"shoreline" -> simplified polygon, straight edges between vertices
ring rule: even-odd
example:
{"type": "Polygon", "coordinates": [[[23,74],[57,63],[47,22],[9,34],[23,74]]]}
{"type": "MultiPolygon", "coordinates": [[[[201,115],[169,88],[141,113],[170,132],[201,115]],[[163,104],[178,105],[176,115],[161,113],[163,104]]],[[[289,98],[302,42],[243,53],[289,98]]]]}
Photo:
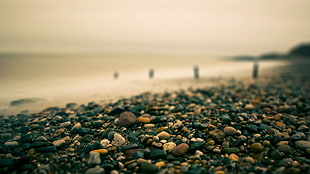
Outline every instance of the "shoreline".
{"type": "MultiPolygon", "coordinates": [[[[3,107],[4,103],[2,105],[2,109],[0,109],[0,114],[4,116],[13,115],[17,114],[21,112],[26,113],[35,113],[52,106],[63,107],[68,103],[86,104],[89,102],[103,103],[116,101],[123,98],[126,98],[148,92],[160,92],[180,90],[181,89],[186,90],[189,88],[197,88],[220,85],[232,79],[236,79],[241,81],[248,82],[253,81],[252,77],[252,62],[243,62],[242,66],[236,67],[232,70],[223,70],[226,68],[218,68],[222,70],[215,70],[209,69],[209,75],[207,70],[202,70],[200,79],[194,79],[194,77],[165,77],[159,73],[160,77],[152,79],[120,79],[109,81],[106,83],[98,83],[99,77],[95,77],[87,82],[86,84],[76,83],[72,82],[73,85],[68,85],[63,88],[61,85],[52,87],[45,87],[36,91],[30,89],[27,95],[22,97],[18,93],[14,100],[6,100],[7,105],[3,107]],[[30,100],[30,102],[10,107],[9,102],[20,100],[30,100]],[[219,71],[223,71],[220,74],[219,71]]],[[[286,61],[260,61],[259,77],[257,80],[268,77],[271,73],[275,75],[288,64],[286,61]]]]}

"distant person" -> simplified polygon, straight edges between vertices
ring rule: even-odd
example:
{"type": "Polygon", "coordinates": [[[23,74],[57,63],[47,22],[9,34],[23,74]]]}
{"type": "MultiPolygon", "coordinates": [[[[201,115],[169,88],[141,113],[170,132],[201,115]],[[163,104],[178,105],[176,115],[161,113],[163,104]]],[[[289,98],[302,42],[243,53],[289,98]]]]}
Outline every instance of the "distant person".
{"type": "Polygon", "coordinates": [[[151,69],[149,71],[149,78],[152,79],[154,78],[154,71],[155,70],[151,69]]]}
{"type": "Polygon", "coordinates": [[[199,68],[196,64],[196,66],[194,66],[194,77],[195,79],[199,79],[199,68]]]}
{"type": "Polygon", "coordinates": [[[118,72],[114,72],[114,79],[118,79],[119,75],[119,73],[118,72]]]}
{"type": "Polygon", "coordinates": [[[257,60],[254,62],[253,71],[252,77],[255,79],[258,77],[259,65],[258,61],[257,60]]]}

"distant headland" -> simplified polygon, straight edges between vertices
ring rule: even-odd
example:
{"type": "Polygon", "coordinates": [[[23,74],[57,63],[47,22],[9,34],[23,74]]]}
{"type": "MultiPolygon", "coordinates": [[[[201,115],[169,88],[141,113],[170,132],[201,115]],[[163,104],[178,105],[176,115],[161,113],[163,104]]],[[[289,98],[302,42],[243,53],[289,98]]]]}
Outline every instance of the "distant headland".
{"type": "Polygon", "coordinates": [[[233,59],[236,60],[241,60],[245,61],[252,60],[257,60],[257,59],[262,60],[266,60],[285,59],[290,59],[298,57],[306,58],[310,58],[310,42],[308,43],[302,43],[296,46],[291,49],[286,53],[279,53],[275,52],[265,53],[258,56],[244,55],[233,56],[233,59]]]}

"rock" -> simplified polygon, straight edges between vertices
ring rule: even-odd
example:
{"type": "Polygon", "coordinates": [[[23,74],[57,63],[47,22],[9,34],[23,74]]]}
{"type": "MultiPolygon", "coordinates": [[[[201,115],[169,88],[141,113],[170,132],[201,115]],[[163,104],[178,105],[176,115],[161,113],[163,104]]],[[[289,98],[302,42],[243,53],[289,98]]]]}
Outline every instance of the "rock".
{"type": "Polygon", "coordinates": [[[116,126],[117,125],[121,127],[130,127],[136,123],[136,116],[131,112],[126,111],[122,113],[121,112],[120,116],[116,122],[116,126]]]}
{"type": "Polygon", "coordinates": [[[239,153],[240,152],[239,148],[235,147],[230,147],[232,148],[226,148],[222,150],[223,152],[228,153],[239,153]]]}
{"type": "Polygon", "coordinates": [[[163,150],[168,151],[170,151],[176,147],[176,144],[173,142],[167,142],[169,143],[165,143],[163,146],[163,150]]]}
{"type": "Polygon", "coordinates": [[[264,150],[262,149],[264,148],[262,144],[260,143],[253,143],[251,146],[250,150],[252,151],[250,152],[258,153],[264,150]]]}
{"type": "Polygon", "coordinates": [[[96,167],[90,168],[84,173],[86,174],[105,174],[105,170],[98,165],[96,167]]]}
{"type": "Polygon", "coordinates": [[[275,150],[271,152],[270,155],[271,158],[277,160],[281,160],[283,155],[282,154],[280,151],[276,150],[275,150]]]}
{"type": "Polygon", "coordinates": [[[158,172],[158,167],[155,165],[151,163],[147,162],[141,162],[140,164],[139,171],[143,173],[147,173],[154,174],[158,172]]]}
{"type": "Polygon", "coordinates": [[[182,143],[178,145],[173,149],[172,149],[171,153],[175,156],[181,156],[187,152],[189,148],[189,145],[185,143],[182,143]]]}
{"type": "Polygon", "coordinates": [[[209,132],[210,136],[219,142],[221,142],[225,139],[225,135],[224,132],[218,129],[216,129],[214,130],[209,132]]]}
{"type": "Polygon", "coordinates": [[[310,147],[310,141],[299,140],[301,141],[296,141],[295,143],[298,148],[303,149],[309,149],[310,147]]]}
{"type": "Polygon", "coordinates": [[[116,134],[115,132],[114,137],[111,143],[113,146],[119,147],[123,145],[126,141],[124,137],[121,135],[117,133],[116,134]]]}
{"type": "Polygon", "coordinates": [[[161,149],[151,149],[151,150],[149,154],[149,158],[152,159],[165,159],[167,154],[166,151],[165,151],[161,149]]]}
{"type": "Polygon", "coordinates": [[[4,143],[5,148],[6,147],[11,147],[9,148],[16,147],[20,144],[16,141],[8,141],[4,143]]]}
{"type": "Polygon", "coordinates": [[[108,154],[108,150],[106,149],[96,149],[98,150],[93,150],[89,152],[97,152],[103,155],[108,154]]]}
{"type": "Polygon", "coordinates": [[[94,165],[101,164],[100,153],[95,151],[93,151],[89,152],[88,166],[89,165],[94,165]]]}
{"type": "Polygon", "coordinates": [[[163,131],[158,134],[156,135],[158,136],[160,140],[168,140],[170,138],[170,134],[164,131],[163,131]]]}
{"type": "Polygon", "coordinates": [[[291,147],[288,145],[282,145],[278,147],[278,151],[283,152],[287,154],[291,154],[291,147]]]}
{"type": "Polygon", "coordinates": [[[144,117],[143,115],[139,117],[138,117],[137,121],[140,123],[142,123],[146,124],[151,122],[151,118],[147,117],[144,117]]]}
{"type": "Polygon", "coordinates": [[[236,129],[233,127],[227,126],[229,127],[225,127],[223,131],[225,135],[231,136],[237,134],[238,133],[236,129]]]}
{"type": "Polygon", "coordinates": [[[66,143],[65,140],[61,139],[57,140],[55,140],[52,144],[57,147],[59,147],[65,144],[66,143]]]}
{"type": "Polygon", "coordinates": [[[229,159],[232,161],[234,161],[238,162],[240,160],[238,155],[237,155],[233,153],[229,155],[229,159]]]}

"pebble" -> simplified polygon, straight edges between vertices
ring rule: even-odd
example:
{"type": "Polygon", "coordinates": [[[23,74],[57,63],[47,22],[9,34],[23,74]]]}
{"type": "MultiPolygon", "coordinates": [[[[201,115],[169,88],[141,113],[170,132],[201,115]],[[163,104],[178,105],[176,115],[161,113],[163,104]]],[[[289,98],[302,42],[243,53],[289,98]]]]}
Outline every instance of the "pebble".
{"type": "Polygon", "coordinates": [[[121,127],[130,127],[136,123],[136,116],[131,112],[126,111],[122,113],[121,113],[117,121],[116,120],[116,125],[120,126],[121,127]]]}
{"type": "Polygon", "coordinates": [[[224,132],[218,129],[214,130],[209,132],[210,136],[219,142],[220,142],[224,141],[225,137],[225,136],[224,132]]]}
{"type": "Polygon", "coordinates": [[[139,167],[139,171],[143,173],[147,173],[154,174],[158,172],[158,167],[155,165],[151,163],[147,162],[141,162],[139,167]]]}
{"type": "Polygon", "coordinates": [[[124,145],[126,141],[124,137],[121,135],[117,133],[116,134],[115,132],[114,137],[111,143],[113,146],[119,147],[123,145],[123,143],[124,145]]]}
{"type": "Polygon", "coordinates": [[[84,173],[86,174],[105,174],[105,170],[98,165],[96,167],[90,168],[84,173]]]}
{"type": "Polygon", "coordinates": [[[175,156],[181,156],[186,153],[189,149],[189,145],[185,143],[182,143],[176,146],[176,147],[172,149],[171,153],[175,156]]]}
{"type": "Polygon", "coordinates": [[[251,146],[250,150],[252,151],[250,152],[258,153],[264,150],[262,149],[264,148],[262,144],[260,143],[253,143],[251,146]]]}
{"type": "Polygon", "coordinates": [[[177,145],[173,142],[167,142],[169,143],[165,143],[163,146],[163,150],[168,151],[169,151],[173,150],[176,146],[177,145]]]}
{"type": "Polygon", "coordinates": [[[225,135],[231,136],[237,134],[237,130],[233,127],[228,126],[226,127],[225,127],[223,131],[225,135]]]}
{"type": "Polygon", "coordinates": [[[88,166],[89,165],[94,165],[101,164],[100,153],[96,151],[93,151],[89,152],[88,166]]]}
{"type": "Polygon", "coordinates": [[[299,140],[301,141],[296,141],[295,143],[298,148],[305,149],[309,149],[310,147],[310,141],[299,140]]]}
{"type": "Polygon", "coordinates": [[[163,131],[158,134],[156,135],[160,138],[158,139],[164,140],[168,140],[170,138],[170,134],[164,131],[163,131]]]}

